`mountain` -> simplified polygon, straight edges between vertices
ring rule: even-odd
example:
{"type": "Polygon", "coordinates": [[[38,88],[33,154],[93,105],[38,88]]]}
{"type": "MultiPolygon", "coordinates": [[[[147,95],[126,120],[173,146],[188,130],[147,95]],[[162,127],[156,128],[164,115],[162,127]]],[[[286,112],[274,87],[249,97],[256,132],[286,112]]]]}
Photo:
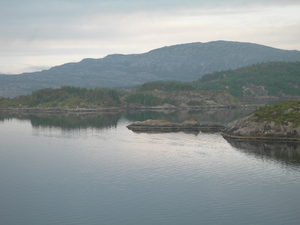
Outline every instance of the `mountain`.
{"type": "Polygon", "coordinates": [[[300,99],[300,62],[268,62],[266,63],[262,63],[237,69],[210,73],[203,76],[199,80],[191,83],[199,90],[225,90],[234,96],[246,100],[269,100],[292,99],[300,99]]]}
{"type": "Polygon", "coordinates": [[[249,43],[221,41],[216,41],[205,43],[193,43],[170,46],[157,49],[141,54],[137,54],[123,55],[119,54],[109,55],[103,58],[97,59],[84,59],[77,63],[69,63],[39,72],[30,73],[26,73],[18,75],[0,75],[0,96],[9,97],[28,94],[34,90],[50,87],[54,88],[58,88],[65,85],[87,87],[91,88],[96,87],[128,87],[142,84],[146,82],[164,80],[189,81],[196,80],[205,74],[215,71],[234,69],[262,62],[275,61],[300,61],[300,51],[295,51],[283,50],[261,45],[249,43]]]}

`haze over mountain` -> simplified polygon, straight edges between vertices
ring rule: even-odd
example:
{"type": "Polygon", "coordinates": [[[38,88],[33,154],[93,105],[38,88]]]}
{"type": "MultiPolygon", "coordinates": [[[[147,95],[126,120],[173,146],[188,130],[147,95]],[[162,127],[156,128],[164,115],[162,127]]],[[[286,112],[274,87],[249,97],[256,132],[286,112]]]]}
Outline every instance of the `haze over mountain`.
{"type": "Polygon", "coordinates": [[[35,90],[49,87],[56,88],[67,85],[71,86],[90,87],[129,87],[152,81],[174,80],[179,81],[194,81],[206,74],[212,72],[239,68],[250,65],[262,62],[275,61],[300,61],[300,51],[283,50],[261,45],[249,43],[221,41],[215,41],[206,43],[193,43],[177,45],[156,49],[146,53],[126,55],[119,54],[109,55],[103,58],[97,59],[84,59],[77,63],[69,63],[46,70],[40,72],[28,73],[17,75],[0,75],[0,96],[7,97],[11,97],[28,94],[35,90]]]}

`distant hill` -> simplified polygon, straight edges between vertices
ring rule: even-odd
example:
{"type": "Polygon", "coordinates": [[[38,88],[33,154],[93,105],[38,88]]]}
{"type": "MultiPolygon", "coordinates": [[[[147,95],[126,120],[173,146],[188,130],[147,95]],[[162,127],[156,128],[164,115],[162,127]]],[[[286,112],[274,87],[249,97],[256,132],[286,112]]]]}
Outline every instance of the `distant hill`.
{"type": "Polygon", "coordinates": [[[282,50],[257,44],[236,42],[218,41],[205,43],[194,43],[177,45],[156,49],[146,53],[140,54],[123,55],[117,54],[98,59],[84,59],[80,62],[76,63],[69,63],[46,70],[40,72],[28,73],[12,76],[13,75],[0,75],[0,96],[7,97],[11,97],[28,94],[35,90],[48,87],[57,88],[67,85],[92,88],[97,87],[128,87],[138,85],[151,81],[165,81],[169,80],[189,82],[199,78],[203,75],[215,71],[230,70],[262,62],[275,61],[300,61],[300,51],[294,51],[282,50]]]}
{"type": "Polygon", "coordinates": [[[262,63],[251,66],[241,68],[234,70],[230,70],[210,73],[205,75],[197,81],[192,83],[196,89],[205,90],[225,90],[236,97],[247,99],[271,99],[300,99],[300,62],[270,62],[266,63],[262,63]]]}

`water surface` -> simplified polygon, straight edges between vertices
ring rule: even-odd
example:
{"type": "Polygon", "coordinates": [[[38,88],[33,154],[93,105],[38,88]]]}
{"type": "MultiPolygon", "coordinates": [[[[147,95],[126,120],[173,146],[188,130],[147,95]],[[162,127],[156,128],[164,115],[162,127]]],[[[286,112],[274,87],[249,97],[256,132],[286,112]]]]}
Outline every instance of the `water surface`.
{"type": "Polygon", "coordinates": [[[295,145],[234,143],[226,141],[219,133],[209,133],[187,134],[182,132],[172,133],[134,133],[125,127],[133,121],[151,118],[168,119],[175,122],[181,122],[186,119],[195,118],[205,122],[215,121],[225,124],[246,112],[232,111],[205,112],[190,112],[158,113],[150,112],[106,115],[100,114],[72,115],[0,115],[0,223],[5,225],[20,224],[30,225],[51,224],[67,225],[72,224],[131,224],[160,224],[164,225],[185,224],[300,224],[299,210],[300,206],[300,169],[299,148],[295,145]]]}

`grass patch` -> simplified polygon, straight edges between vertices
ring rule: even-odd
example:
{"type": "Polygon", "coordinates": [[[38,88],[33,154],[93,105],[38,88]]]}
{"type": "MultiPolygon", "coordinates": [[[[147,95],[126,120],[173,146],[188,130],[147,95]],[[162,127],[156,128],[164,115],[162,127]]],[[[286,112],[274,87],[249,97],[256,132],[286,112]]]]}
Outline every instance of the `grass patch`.
{"type": "Polygon", "coordinates": [[[290,122],[294,123],[294,127],[296,127],[300,126],[300,101],[295,101],[287,100],[289,101],[284,101],[273,105],[260,108],[253,113],[255,117],[252,121],[259,122],[274,122],[277,124],[282,124],[286,122],[290,122]]]}

